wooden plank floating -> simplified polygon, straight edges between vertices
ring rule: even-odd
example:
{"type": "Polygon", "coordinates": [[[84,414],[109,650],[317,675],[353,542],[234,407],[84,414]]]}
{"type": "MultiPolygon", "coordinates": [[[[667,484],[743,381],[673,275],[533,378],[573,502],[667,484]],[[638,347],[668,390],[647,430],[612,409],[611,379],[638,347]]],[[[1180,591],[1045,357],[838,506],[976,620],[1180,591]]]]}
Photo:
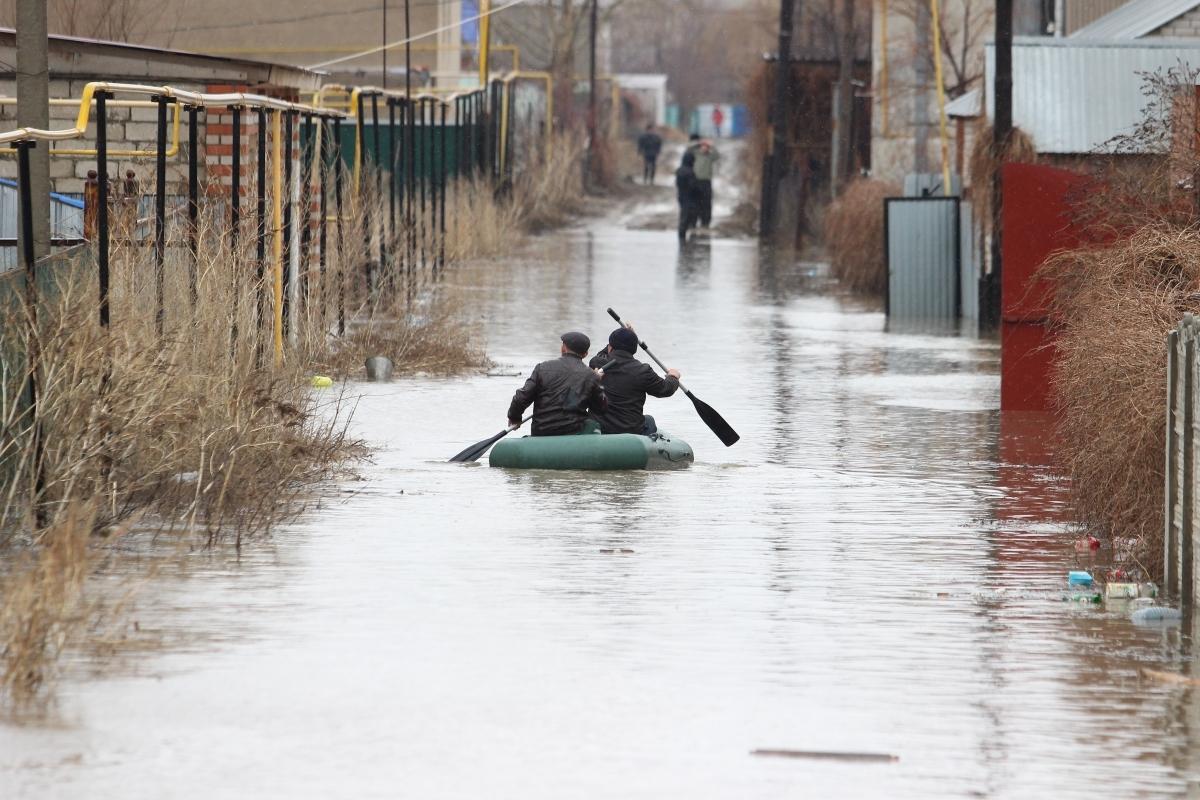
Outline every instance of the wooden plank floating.
{"type": "Polygon", "coordinates": [[[778,757],[798,759],[825,760],[848,762],[871,763],[890,763],[899,761],[899,756],[891,754],[858,752],[813,751],[785,749],[754,749],[750,755],[770,757],[778,757]]]}

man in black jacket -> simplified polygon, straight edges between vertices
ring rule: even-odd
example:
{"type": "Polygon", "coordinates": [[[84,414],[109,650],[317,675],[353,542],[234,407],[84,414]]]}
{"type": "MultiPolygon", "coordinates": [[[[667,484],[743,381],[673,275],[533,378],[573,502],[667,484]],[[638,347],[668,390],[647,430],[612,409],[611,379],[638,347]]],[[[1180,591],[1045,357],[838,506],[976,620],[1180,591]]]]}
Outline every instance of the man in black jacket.
{"type": "Polygon", "coordinates": [[[699,219],[702,201],[700,185],[694,170],[696,158],[694,153],[689,150],[684,153],[680,167],[676,171],[676,180],[677,198],[680,208],[678,232],[678,237],[681,244],[685,243],[688,231],[696,225],[699,219]]]}
{"type": "Polygon", "coordinates": [[[648,124],[645,131],[637,140],[637,148],[644,162],[643,180],[645,184],[653,184],[655,179],[657,160],[662,148],[662,139],[655,131],[653,124],[648,124]]]}
{"type": "Polygon", "coordinates": [[[616,361],[602,370],[602,381],[608,401],[607,411],[593,412],[592,416],[599,422],[602,434],[629,433],[648,435],[657,431],[653,417],[642,414],[647,395],[658,397],[670,397],[679,387],[680,372],[670,368],[665,378],[660,378],[652,367],[633,357],[638,345],[638,337],[630,327],[621,327],[610,335],[608,347],[593,358],[589,366],[597,370],[612,361],[616,361]]]}
{"type": "Polygon", "coordinates": [[[577,434],[581,432],[589,411],[600,414],[607,410],[608,403],[598,375],[582,363],[590,347],[589,337],[577,331],[561,335],[560,357],[540,363],[534,369],[527,381],[514,395],[508,411],[508,420],[511,427],[519,426],[525,409],[532,403],[534,407],[532,426],[532,436],[548,436],[577,434]]]}

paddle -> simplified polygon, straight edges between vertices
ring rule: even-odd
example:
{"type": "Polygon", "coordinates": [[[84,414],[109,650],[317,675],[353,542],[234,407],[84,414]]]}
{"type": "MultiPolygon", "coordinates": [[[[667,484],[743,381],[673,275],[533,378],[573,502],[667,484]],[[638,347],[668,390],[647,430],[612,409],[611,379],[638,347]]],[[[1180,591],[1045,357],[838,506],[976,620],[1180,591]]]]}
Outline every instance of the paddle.
{"type": "Polygon", "coordinates": [[[478,460],[493,445],[509,433],[517,429],[532,418],[532,413],[521,420],[520,425],[507,427],[499,433],[487,439],[470,446],[452,457],[448,462],[472,462],[478,460]]]}
{"type": "MultiPolygon", "coordinates": [[[[465,449],[451,458],[448,462],[472,462],[478,460],[493,445],[509,433],[519,428],[519,425],[509,427],[488,439],[479,442],[465,449]]],[[[601,372],[618,362],[614,359],[600,367],[601,372]]],[[[521,420],[521,425],[533,418],[532,414],[521,420]]]]}
{"type": "MultiPolygon", "coordinates": [[[[731,446],[739,440],[740,436],[724,419],[716,410],[696,397],[680,383],[680,387],[692,402],[699,416],[721,441],[727,447],[731,446]]],[[[644,341],[639,338],[639,345],[656,364],[666,373],[667,368],[649,349],[644,341]]],[[[612,308],[607,308],[608,313],[620,324],[624,325],[620,317],[612,308]]]]}

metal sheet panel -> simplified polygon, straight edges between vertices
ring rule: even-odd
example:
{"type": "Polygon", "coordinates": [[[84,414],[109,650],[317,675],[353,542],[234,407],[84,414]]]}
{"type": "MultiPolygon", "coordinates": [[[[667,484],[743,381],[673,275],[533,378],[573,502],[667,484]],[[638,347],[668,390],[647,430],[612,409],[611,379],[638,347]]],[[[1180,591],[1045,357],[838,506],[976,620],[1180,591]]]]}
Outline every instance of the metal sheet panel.
{"type": "Polygon", "coordinates": [[[975,245],[976,239],[972,205],[968,201],[960,204],[959,234],[960,238],[959,251],[960,261],[959,268],[960,282],[959,291],[961,316],[965,319],[978,320],[980,267],[975,245]]]}
{"type": "MultiPolygon", "coordinates": [[[[1200,40],[1168,40],[1106,41],[1018,37],[1013,46],[1013,122],[1032,137],[1039,153],[1087,154],[1101,148],[1114,137],[1131,132],[1142,119],[1147,99],[1142,93],[1143,73],[1183,66],[1200,69],[1200,40]]],[[[993,117],[994,46],[986,46],[986,102],[988,117],[993,117]]]]}
{"type": "Polygon", "coordinates": [[[887,306],[889,319],[953,321],[959,317],[959,198],[891,198],[886,201],[886,244],[889,281],[887,306]]]}

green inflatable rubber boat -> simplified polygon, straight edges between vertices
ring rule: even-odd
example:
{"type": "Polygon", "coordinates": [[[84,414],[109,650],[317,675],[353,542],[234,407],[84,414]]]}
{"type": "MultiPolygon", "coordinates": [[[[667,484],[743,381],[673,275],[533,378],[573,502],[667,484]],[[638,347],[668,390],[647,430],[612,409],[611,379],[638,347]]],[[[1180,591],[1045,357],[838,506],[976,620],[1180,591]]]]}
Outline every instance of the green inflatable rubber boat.
{"type": "Polygon", "coordinates": [[[694,454],[689,444],[660,431],[652,437],[630,434],[603,435],[596,433],[561,436],[524,437],[499,441],[491,450],[489,460],[490,466],[517,469],[582,470],[650,470],[683,468],[694,461],[694,454]]]}

